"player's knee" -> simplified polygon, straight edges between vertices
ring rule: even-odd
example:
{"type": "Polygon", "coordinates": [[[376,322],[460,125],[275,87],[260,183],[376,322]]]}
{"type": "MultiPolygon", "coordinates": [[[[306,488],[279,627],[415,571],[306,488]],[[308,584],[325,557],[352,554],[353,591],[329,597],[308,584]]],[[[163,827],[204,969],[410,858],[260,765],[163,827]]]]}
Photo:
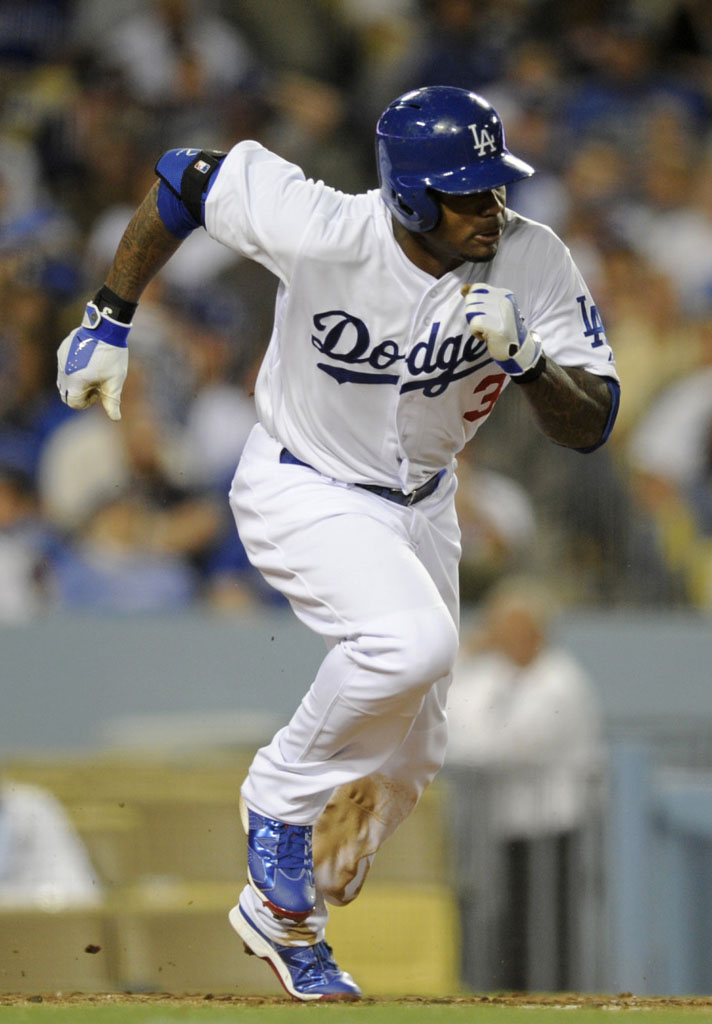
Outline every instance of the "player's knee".
{"type": "Polygon", "coordinates": [[[445,609],[434,608],[407,612],[378,621],[353,644],[352,655],[361,665],[378,673],[379,681],[374,690],[383,701],[425,692],[438,680],[450,673],[457,654],[458,636],[456,627],[445,609]]]}
{"type": "Polygon", "coordinates": [[[400,668],[404,681],[410,681],[411,686],[428,688],[435,682],[451,672],[458,652],[458,632],[448,612],[444,609],[429,609],[409,615],[407,628],[403,637],[403,646],[400,654],[402,664],[400,668]]]}

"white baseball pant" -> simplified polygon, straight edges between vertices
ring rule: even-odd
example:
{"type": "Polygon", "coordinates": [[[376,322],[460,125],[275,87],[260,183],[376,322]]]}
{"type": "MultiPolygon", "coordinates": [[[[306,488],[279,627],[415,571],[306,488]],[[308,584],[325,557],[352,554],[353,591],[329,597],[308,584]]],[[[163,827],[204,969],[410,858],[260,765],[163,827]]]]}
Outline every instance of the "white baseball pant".
{"type": "Polygon", "coordinates": [[[377,849],[413,808],[443,763],[446,745],[445,699],[458,646],[458,568],[461,541],[454,507],[455,475],[448,471],[433,494],[413,506],[400,506],[354,485],[327,478],[304,466],[279,463],[281,446],[258,424],[250,435],[233,482],[230,500],[242,541],[253,564],[289,601],[298,618],[324,639],[329,649],[312,685],[288,724],[256,755],[241,790],[245,803],[260,814],[296,824],[315,824],[314,846],[318,909],[301,927],[276,920],[248,887],[240,898],[248,913],[258,916],[260,925],[276,942],[313,942],[322,939],[327,915],[324,900],[341,905],[356,897],[377,849]]]}

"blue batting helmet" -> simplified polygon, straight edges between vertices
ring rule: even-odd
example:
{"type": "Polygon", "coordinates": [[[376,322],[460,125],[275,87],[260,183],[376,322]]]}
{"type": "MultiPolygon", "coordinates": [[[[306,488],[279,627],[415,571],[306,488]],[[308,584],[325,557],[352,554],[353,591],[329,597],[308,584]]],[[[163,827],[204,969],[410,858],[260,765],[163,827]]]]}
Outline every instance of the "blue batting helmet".
{"type": "Polygon", "coordinates": [[[501,120],[491,105],[474,92],[450,86],[431,86],[408,92],[392,102],[379,119],[376,130],[377,161],[382,194],[385,202],[399,222],[411,231],[426,232],[435,227],[440,217],[440,207],[429,189],[458,196],[484,191],[514,182],[534,174],[534,168],[507,151],[501,120]]]}

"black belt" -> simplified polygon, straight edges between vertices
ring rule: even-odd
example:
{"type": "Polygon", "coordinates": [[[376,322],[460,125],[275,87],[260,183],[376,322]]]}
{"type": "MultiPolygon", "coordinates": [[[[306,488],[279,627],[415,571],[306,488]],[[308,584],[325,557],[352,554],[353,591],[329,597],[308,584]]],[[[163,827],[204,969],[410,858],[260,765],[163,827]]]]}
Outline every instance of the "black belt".
{"type": "MultiPolygon", "coordinates": [[[[400,505],[409,506],[417,503],[425,498],[435,491],[445,472],[444,468],[418,488],[408,493],[395,488],[390,488],[379,485],[364,484],[358,483],[354,485],[400,505]]],[[[306,468],[313,469],[310,465],[299,459],[286,449],[282,448],[279,458],[280,463],[285,463],[302,466],[306,468]]]]}

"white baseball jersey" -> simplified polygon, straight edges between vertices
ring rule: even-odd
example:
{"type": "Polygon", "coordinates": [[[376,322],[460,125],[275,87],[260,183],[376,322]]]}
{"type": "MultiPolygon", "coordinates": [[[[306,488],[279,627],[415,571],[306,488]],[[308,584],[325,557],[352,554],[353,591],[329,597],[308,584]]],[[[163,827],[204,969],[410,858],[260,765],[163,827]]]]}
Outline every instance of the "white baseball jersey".
{"type": "Polygon", "coordinates": [[[479,281],[512,290],[529,327],[540,332],[545,352],[561,365],[579,367],[617,380],[613,357],[592,298],[566,247],[549,228],[509,211],[497,254],[490,263],[464,263],[438,280],[411,263],[394,239],[390,215],[377,190],[348,196],[320,182],[307,181],[299,168],[251,141],[237,144],[222,163],[205,205],[205,225],[211,236],[274,272],[280,280],[272,338],[256,384],[258,417],[269,433],[299,458],[327,476],[347,482],[379,483],[411,492],[447,465],[487,418],[509,379],[489,357],[484,342],[473,338],[466,324],[461,286],[479,281]]]}

